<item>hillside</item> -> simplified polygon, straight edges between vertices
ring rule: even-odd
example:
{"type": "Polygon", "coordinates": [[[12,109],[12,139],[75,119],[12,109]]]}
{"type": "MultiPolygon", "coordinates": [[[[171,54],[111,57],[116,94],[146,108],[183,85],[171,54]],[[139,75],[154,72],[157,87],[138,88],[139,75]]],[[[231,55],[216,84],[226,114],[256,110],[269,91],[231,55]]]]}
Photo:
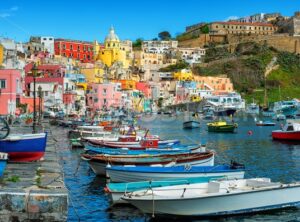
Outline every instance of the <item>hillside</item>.
{"type": "Polygon", "coordinates": [[[216,47],[212,45],[207,49],[207,54],[205,58],[205,64],[193,68],[194,74],[205,75],[212,75],[225,74],[232,79],[235,89],[243,95],[249,103],[253,98],[257,101],[262,104],[264,99],[264,87],[265,83],[264,78],[266,67],[275,56],[277,58],[276,69],[270,72],[267,77],[266,82],[269,102],[279,101],[281,94],[281,99],[294,98],[300,98],[300,57],[291,53],[278,51],[273,48],[266,45],[262,45],[252,42],[238,44],[234,53],[230,53],[226,47],[218,46],[216,47]]]}

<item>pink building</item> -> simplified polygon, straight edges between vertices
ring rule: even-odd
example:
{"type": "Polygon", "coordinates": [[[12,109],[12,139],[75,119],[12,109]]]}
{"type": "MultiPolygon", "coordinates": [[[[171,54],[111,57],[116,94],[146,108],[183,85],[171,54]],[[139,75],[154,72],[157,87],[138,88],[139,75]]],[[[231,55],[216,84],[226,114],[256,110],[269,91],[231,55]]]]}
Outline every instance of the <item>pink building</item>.
{"type": "Polygon", "coordinates": [[[146,98],[151,98],[151,87],[149,83],[145,82],[136,82],[136,89],[142,92],[146,98]]]}
{"type": "Polygon", "coordinates": [[[121,107],[123,106],[122,99],[121,84],[119,83],[104,83],[100,84],[92,83],[89,88],[90,88],[89,92],[87,96],[87,104],[90,110],[94,111],[99,110],[103,108],[117,107],[121,107]]]}
{"type": "Polygon", "coordinates": [[[7,115],[9,114],[14,115],[16,111],[16,104],[18,104],[19,103],[22,96],[22,82],[21,73],[19,70],[11,69],[0,69],[0,115],[7,115]]]}
{"type": "MultiPolygon", "coordinates": [[[[66,69],[64,66],[55,64],[42,64],[37,66],[38,72],[39,72],[45,77],[64,77],[65,73],[66,73],[66,69]]],[[[29,73],[30,73],[33,67],[33,63],[30,63],[26,65],[24,69],[27,77],[29,73]]]]}

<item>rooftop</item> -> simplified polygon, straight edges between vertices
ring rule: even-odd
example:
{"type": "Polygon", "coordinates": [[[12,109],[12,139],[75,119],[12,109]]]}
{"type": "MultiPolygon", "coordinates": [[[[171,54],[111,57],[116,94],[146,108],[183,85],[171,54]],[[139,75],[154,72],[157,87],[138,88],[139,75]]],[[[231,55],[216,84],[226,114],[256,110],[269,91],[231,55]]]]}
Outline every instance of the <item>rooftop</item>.
{"type": "Polygon", "coordinates": [[[252,23],[248,22],[237,22],[232,21],[228,22],[212,22],[211,24],[215,23],[227,25],[242,25],[257,26],[264,26],[273,27],[273,25],[269,23],[262,23],[256,22],[252,23]]]}

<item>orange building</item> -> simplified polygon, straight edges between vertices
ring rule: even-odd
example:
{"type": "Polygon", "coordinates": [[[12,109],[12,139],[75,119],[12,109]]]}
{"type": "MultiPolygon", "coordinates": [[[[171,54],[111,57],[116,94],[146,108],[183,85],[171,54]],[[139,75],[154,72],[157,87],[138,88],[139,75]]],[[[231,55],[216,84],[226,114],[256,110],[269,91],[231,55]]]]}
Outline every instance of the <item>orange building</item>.
{"type": "Polygon", "coordinates": [[[117,82],[121,83],[121,89],[124,90],[135,90],[136,88],[136,81],[132,80],[115,80],[115,82],[117,82]]]}
{"type": "Polygon", "coordinates": [[[197,88],[203,89],[207,89],[208,88],[215,91],[215,93],[226,92],[230,92],[234,91],[233,85],[230,79],[231,78],[229,78],[225,76],[215,76],[217,77],[209,76],[195,76],[194,74],[194,80],[197,84],[197,88]]]}

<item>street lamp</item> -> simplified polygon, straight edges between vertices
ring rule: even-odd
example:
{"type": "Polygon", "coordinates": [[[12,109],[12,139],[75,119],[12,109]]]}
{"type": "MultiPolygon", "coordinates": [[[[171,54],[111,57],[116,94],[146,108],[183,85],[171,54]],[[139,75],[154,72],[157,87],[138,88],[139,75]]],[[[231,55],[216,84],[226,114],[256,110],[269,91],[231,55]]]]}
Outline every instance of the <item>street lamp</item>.
{"type": "Polygon", "coordinates": [[[38,88],[39,105],[39,123],[41,121],[42,113],[42,99],[43,95],[42,88],[40,85],[38,88]]]}
{"type": "Polygon", "coordinates": [[[36,63],[34,63],[32,69],[31,68],[31,72],[33,79],[33,98],[34,96],[33,105],[33,133],[36,133],[36,78],[38,73],[38,69],[36,63]]]}

